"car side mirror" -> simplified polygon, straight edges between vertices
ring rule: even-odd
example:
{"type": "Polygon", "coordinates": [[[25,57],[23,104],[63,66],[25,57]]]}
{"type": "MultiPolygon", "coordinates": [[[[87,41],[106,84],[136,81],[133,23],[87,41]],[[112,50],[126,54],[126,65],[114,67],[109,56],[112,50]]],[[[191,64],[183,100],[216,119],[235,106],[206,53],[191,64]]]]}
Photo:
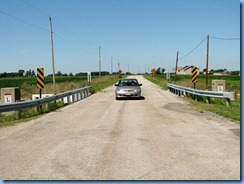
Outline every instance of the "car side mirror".
{"type": "Polygon", "coordinates": [[[139,84],[139,86],[142,86],[142,84],[139,84]]]}
{"type": "Polygon", "coordinates": [[[115,84],[115,86],[118,86],[118,84],[115,84]]]}

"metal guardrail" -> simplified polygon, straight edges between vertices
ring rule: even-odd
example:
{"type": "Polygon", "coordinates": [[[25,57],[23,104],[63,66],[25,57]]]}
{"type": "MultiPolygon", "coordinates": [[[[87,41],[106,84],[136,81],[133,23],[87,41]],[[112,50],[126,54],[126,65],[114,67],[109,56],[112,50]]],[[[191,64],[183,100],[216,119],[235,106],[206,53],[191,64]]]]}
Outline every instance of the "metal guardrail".
{"type": "Polygon", "coordinates": [[[228,107],[230,104],[230,100],[232,100],[232,101],[236,99],[236,93],[234,92],[221,92],[209,91],[199,90],[187,87],[185,87],[177,85],[171,83],[167,83],[167,85],[170,91],[171,92],[179,96],[184,95],[188,95],[188,93],[193,95],[207,97],[207,101],[208,103],[210,102],[210,98],[219,98],[226,99],[227,105],[228,107]]]}
{"type": "Polygon", "coordinates": [[[70,91],[69,91],[51,96],[42,98],[41,99],[31,100],[27,101],[10,103],[4,104],[0,104],[0,112],[4,112],[20,110],[41,106],[41,105],[56,101],[67,97],[68,104],[69,103],[75,102],[89,96],[89,91],[90,91],[92,87],[91,86],[87,86],[83,88],[70,91]],[[71,99],[72,96],[72,101],[71,99]]]}

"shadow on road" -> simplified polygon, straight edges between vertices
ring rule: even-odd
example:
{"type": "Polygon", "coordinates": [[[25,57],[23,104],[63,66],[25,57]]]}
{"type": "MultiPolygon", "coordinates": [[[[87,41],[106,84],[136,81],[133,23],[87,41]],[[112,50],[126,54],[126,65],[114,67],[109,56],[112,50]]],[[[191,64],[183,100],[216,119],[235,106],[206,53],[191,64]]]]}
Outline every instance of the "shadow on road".
{"type": "Polygon", "coordinates": [[[134,97],[122,98],[118,98],[115,100],[121,100],[119,101],[124,100],[145,100],[145,97],[143,96],[139,97],[134,97]]]}

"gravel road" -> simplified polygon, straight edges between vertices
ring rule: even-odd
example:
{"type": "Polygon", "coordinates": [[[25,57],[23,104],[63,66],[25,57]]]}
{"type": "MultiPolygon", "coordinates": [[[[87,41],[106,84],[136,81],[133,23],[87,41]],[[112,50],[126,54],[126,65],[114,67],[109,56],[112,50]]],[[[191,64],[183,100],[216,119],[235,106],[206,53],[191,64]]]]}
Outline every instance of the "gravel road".
{"type": "Polygon", "coordinates": [[[199,113],[192,106],[181,98],[161,89],[141,76],[135,76],[142,85],[142,95],[146,98],[141,100],[115,100],[114,91],[116,87],[112,86],[83,100],[65,107],[57,111],[45,115],[37,119],[14,126],[2,128],[0,130],[0,179],[5,180],[240,180],[240,124],[207,112],[199,113]]]}

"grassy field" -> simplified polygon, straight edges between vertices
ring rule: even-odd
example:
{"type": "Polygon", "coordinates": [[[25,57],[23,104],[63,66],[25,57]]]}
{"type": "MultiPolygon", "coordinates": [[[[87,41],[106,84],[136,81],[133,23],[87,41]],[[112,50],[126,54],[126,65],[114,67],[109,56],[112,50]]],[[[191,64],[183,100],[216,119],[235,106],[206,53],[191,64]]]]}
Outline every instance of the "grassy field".
{"type": "MultiPolygon", "coordinates": [[[[25,84],[30,85],[35,85],[37,84],[36,77],[20,77],[16,78],[0,78],[0,88],[9,87],[20,87],[25,84]]],[[[56,76],[55,79],[56,83],[69,82],[75,82],[86,81],[87,79],[87,77],[75,76],[56,76]]],[[[44,80],[44,84],[51,84],[53,81],[52,77],[47,77],[45,76],[44,80]]]]}
{"type": "MultiPolygon", "coordinates": [[[[6,114],[0,113],[0,127],[14,125],[20,122],[24,122],[37,117],[44,113],[48,113],[49,112],[57,109],[63,106],[65,104],[61,103],[50,103],[46,106],[43,106],[42,111],[37,112],[36,110],[32,109],[23,110],[21,114],[22,114],[22,118],[21,120],[17,120],[15,114],[6,114]]],[[[63,77],[56,81],[60,81],[63,80],[62,82],[58,82],[54,85],[50,82],[49,84],[45,84],[45,88],[43,90],[43,94],[46,93],[52,94],[53,93],[60,93],[66,91],[83,87],[83,86],[88,84],[87,79],[86,77],[73,77],[74,80],[72,81],[70,76],[67,82],[64,77],[63,77]]],[[[93,78],[91,83],[92,89],[92,93],[95,93],[104,89],[105,88],[110,86],[119,81],[120,77],[118,76],[104,76],[100,78],[93,78]]],[[[32,94],[38,93],[38,89],[36,87],[36,80],[34,84],[30,82],[31,83],[27,83],[26,84],[26,79],[24,79],[25,82],[21,81],[22,80],[18,78],[16,83],[19,83],[21,88],[21,97],[24,99],[28,99],[30,98],[32,94]]],[[[18,87],[20,86],[16,86],[14,87],[18,87]]]]}
{"type": "MultiPolygon", "coordinates": [[[[56,76],[55,78],[56,84],[54,85],[51,83],[53,82],[52,77],[45,77],[44,80],[44,88],[42,89],[42,93],[45,94],[52,93],[50,94],[58,93],[70,90],[79,88],[87,84],[88,84],[87,79],[87,77],[75,76],[56,76]]],[[[32,94],[38,94],[39,90],[36,86],[37,82],[35,77],[23,77],[21,78],[0,78],[0,88],[11,87],[20,87],[21,91],[21,98],[25,100],[30,99],[32,94]]],[[[98,77],[93,77],[94,80],[98,77]]]]}
{"type": "MultiPolygon", "coordinates": [[[[235,91],[238,93],[240,93],[240,76],[234,75],[236,76],[219,76],[209,75],[208,78],[208,90],[211,90],[212,82],[212,80],[225,80],[226,82],[226,91],[235,91]]],[[[193,85],[191,81],[191,75],[177,75],[176,79],[176,84],[179,85],[193,88],[193,85]]],[[[197,89],[204,90],[206,89],[206,76],[204,75],[199,75],[198,77],[198,81],[196,85],[197,89]]],[[[174,81],[174,75],[172,75],[171,80],[172,81],[174,81]]]]}
{"type": "MultiPolygon", "coordinates": [[[[200,101],[196,102],[196,101],[190,98],[184,97],[184,99],[193,104],[196,109],[200,112],[209,111],[231,119],[236,121],[240,121],[240,98],[234,101],[231,101],[231,104],[228,108],[226,105],[226,101],[223,99],[217,99],[211,100],[211,104],[206,104],[205,102],[205,98],[199,98],[200,101]]],[[[209,78],[209,83],[210,85],[212,80],[226,80],[226,87],[227,91],[237,91],[237,93],[240,93],[240,77],[238,76],[212,76],[210,77],[209,78]]],[[[160,86],[162,89],[167,90],[167,81],[165,76],[159,75],[155,75],[153,78],[153,75],[144,75],[145,78],[160,86]]],[[[191,80],[191,76],[177,76],[177,80],[175,84],[185,86],[192,87],[191,80]]],[[[205,78],[204,76],[200,76],[198,81],[197,88],[198,89],[205,89],[205,78]],[[198,87],[201,86],[201,88],[198,87]]],[[[174,77],[171,77],[171,81],[174,81],[174,77]]]]}

